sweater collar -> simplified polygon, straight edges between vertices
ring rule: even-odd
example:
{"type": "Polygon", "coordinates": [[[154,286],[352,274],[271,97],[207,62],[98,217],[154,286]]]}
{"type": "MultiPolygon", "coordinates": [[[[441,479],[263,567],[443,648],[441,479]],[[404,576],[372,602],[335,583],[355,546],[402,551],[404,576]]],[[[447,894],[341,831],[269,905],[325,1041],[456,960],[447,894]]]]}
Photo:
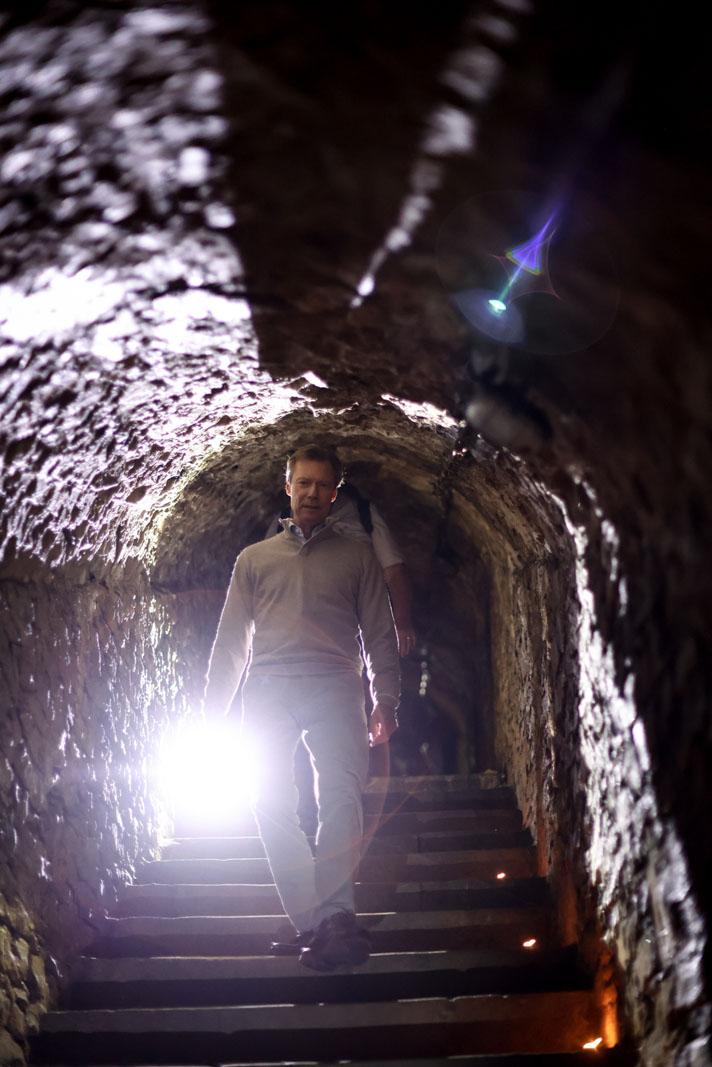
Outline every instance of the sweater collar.
{"type": "Polygon", "coordinates": [[[309,539],[306,538],[300,526],[294,520],[291,516],[279,519],[280,524],[285,531],[289,532],[299,540],[303,544],[309,544],[319,534],[333,526],[333,519],[330,514],[324,522],[315,526],[309,539]]]}

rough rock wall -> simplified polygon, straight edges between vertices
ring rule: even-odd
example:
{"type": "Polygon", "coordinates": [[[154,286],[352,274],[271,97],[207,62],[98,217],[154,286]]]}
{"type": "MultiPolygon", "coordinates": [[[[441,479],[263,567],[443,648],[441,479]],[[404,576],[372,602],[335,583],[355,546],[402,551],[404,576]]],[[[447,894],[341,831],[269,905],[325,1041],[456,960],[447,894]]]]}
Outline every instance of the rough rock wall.
{"type": "MultiPolygon", "coordinates": [[[[558,498],[539,483],[540,516],[517,536],[517,516],[501,511],[504,524],[492,537],[492,648],[497,757],[514,784],[527,822],[537,841],[540,870],[551,878],[559,902],[561,933],[566,940],[578,941],[597,978],[601,999],[606,1008],[606,1041],[618,1038],[619,1014],[643,1065],[708,1065],[710,1011],[705,989],[704,954],[707,947],[702,894],[682,838],[684,823],[679,802],[666,811],[656,784],[669,759],[650,751],[662,723],[642,696],[650,669],[656,669],[641,649],[655,631],[655,620],[641,607],[635,643],[611,623],[622,622],[658,589],[646,576],[622,569],[620,540],[589,485],[572,483],[566,500],[558,498]],[[537,550],[536,529],[546,535],[537,550]]],[[[674,744],[677,766],[686,768],[692,790],[698,741],[695,715],[682,714],[674,744]]],[[[487,499],[481,491],[477,499],[478,511],[487,499]]]]}
{"type": "Polygon", "coordinates": [[[0,576],[3,647],[0,663],[4,718],[0,750],[1,848],[6,859],[0,875],[0,937],[2,944],[2,1024],[7,1030],[5,1053],[31,1034],[74,953],[94,935],[121,885],[130,879],[135,859],[155,847],[163,816],[156,788],[156,742],[169,717],[181,711],[180,671],[170,637],[171,617],[135,574],[94,575],[87,570],[49,573],[26,560],[5,568],[0,576]]]}

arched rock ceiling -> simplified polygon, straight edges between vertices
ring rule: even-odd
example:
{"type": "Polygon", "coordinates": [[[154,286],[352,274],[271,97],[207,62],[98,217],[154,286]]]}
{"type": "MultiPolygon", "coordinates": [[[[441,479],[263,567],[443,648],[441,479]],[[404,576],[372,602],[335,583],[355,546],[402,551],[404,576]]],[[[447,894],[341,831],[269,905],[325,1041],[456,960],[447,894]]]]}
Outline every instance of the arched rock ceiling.
{"type": "Polygon", "coordinates": [[[461,447],[462,429],[452,418],[425,405],[405,404],[407,414],[394,403],[385,402],[368,410],[360,405],[337,414],[300,411],[252,430],[217,453],[183,489],[172,510],[162,512],[152,554],[152,577],[157,588],[181,588],[195,586],[224,587],[238,549],[261,536],[283,504],[284,463],[289,449],[308,442],[336,443],[350,476],[384,512],[407,553],[410,566],[424,588],[431,575],[434,555],[452,552],[452,542],[460,540],[460,552],[479,552],[491,565],[502,561],[507,554],[521,561],[550,554],[564,535],[563,519],[544,489],[530,478],[521,462],[472,439],[470,448],[461,447]]]}
{"type": "Polygon", "coordinates": [[[515,27],[511,14],[488,26],[464,5],[451,4],[435,18],[413,12],[408,20],[358,4],[336,15],[326,4],[293,19],[279,5],[249,4],[234,7],[49,4],[31,26],[10,20],[0,56],[2,82],[9,100],[3,132],[6,227],[2,301],[5,319],[3,428],[6,460],[3,548],[6,557],[31,555],[55,566],[74,560],[115,563],[153,550],[158,517],[173,508],[185,486],[241,456],[274,420],[292,412],[362,410],[361,421],[379,420],[381,397],[391,395],[457,412],[464,329],[437,280],[433,246],[441,196],[473,146],[478,112],[487,106],[515,27]]]}

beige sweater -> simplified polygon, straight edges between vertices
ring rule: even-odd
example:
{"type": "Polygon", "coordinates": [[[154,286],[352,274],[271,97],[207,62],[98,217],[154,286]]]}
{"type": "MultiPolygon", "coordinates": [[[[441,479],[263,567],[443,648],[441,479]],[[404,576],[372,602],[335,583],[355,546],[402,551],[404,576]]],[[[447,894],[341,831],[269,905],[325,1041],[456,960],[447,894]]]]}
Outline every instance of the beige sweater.
{"type": "Polygon", "coordinates": [[[328,524],[304,543],[291,529],[246,548],[237,558],[210,659],[204,703],[208,713],[227,713],[252,650],[250,674],[284,676],[320,675],[348,671],[360,674],[362,668],[360,634],[374,702],[396,706],[400,693],[399,663],[395,631],[383,574],[370,545],[338,535],[328,524]]]}

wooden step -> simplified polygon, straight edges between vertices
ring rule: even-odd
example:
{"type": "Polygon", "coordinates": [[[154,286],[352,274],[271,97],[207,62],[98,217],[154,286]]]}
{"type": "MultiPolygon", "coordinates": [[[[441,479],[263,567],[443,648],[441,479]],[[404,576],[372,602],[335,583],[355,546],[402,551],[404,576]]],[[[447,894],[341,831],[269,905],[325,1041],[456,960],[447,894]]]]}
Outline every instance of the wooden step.
{"type": "Polygon", "coordinates": [[[578,968],[575,949],[563,949],[552,951],[520,948],[515,950],[442,951],[373,954],[364,965],[320,975],[303,967],[295,957],[254,956],[226,957],[166,957],[113,959],[82,958],[72,970],[72,986],[64,1005],[69,1008],[111,1008],[283,1003],[339,1003],[436,996],[451,997],[489,993],[516,993],[585,988],[588,984],[578,968]]]}
{"type": "MultiPolygon", "coordinates": [[[[402,834],[377,835],[366,839],[365,847],[370,855],[386,853],[393,854],[457,851],[504,848],[524,848],[532,846],[531,835],[525,830],[495,830],[487,832],[455,831],[442,831],[402,834]]],[[[163,846],[160,857],[164,860],[211,859],[243,859],[264,857],[264,848],[260,836],[249,836],[181,838],[170,842],[163,846]]]]}
{"type": "MultiPolygon", "coordinates": [[[[542,905],[548,901],[548,887],[541,877],[499,881],[455,880],[445,885],[431,881],[356,885],[357,911],[399,911],[461,909],[542,905]]],[[[117,917],[144,915],[272,915],[282,911],[275,885],[263,884],[166,884],[147,883],[126,886],[114,910],[117,917]]]]}
{"type": "MultiPolygon", "coordinates": [[[[458,852],[435,852],[400,854],[367,854],[359,864],[358,879],[363,883],[397,881],[425,875],[432,881],[450,881],[467,877],[496,882],[499,871],[505,871],[510,878],[527,878],[536,875],[536,851],[532,848],[510,849],[487,849],[458,852]]],[[[252,882],[269,883],[272,879],[267,858],[213,859],[201,858],[197,859],[172,859],[153,861],[140,865],[136,876],[139,882],[190,884],[215,884],[252,882]]]]}
{"type": "MultiPolygon", "coordinates": [[[[234,955],[267,953],[272,940],[289,941],[295,933],[283,914],[256,916],[227,916],[133,917],[107,920],[104,933],[87,951],[90,955],[111,957],[135,955],[234,955]]],[[[470,910],[365,913],[359,915],[359,922],[369,930],[375,952],[396,952],[466,948],[514,950],[533,937],[543,948],[554,944],[550,930],[548,912],[544,909],[531,906],[527,908],[501,908],[470,910]]]]}
{"type": "Polygon", "coordinates": [[[508,995],[490,995],[346,1004],[318,1004],[56,1011],[45,1015],[42,1031],[33,1043],[33,1060],[44,1063],[193,1063],[223,1061],[258,1063],[270,1058],[292,1062],[297,1059],[323,1060],[382,1057],[384,1048],[397,1048],[400,1056],[448,1056],[477,1053],[575,1052],[600,1032],[600,1017],[594,996],[589,990],[508,995]]]}

